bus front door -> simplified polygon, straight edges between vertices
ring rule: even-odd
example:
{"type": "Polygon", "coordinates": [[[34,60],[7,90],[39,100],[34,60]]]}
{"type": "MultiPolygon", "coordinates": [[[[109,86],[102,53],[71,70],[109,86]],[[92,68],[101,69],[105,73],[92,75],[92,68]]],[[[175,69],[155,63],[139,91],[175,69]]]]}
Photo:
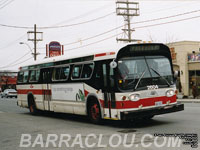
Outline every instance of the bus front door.
{"type": "Polygon", "coordinates": [[[111,69],[109,63],[106,64],[103,64],[102,68],[103,72],[104,89],[103,92],[104,90],[104,119],[111,119],[116,120],[118,119],[117,114],[116,105],[115,94],[113,89],[114,87],[114,75],[113,71],[114,72],[112,68],[111,69]]]}
{"type": "Polygon", "coordinates": [[[50,69],[43,69],[42,72],[42,82],[43,82],[42,86],[42,90],[43,100],[44,110],[50,111],[50,104],[51,98],[51,94],[50,83],[49,85],[51,77],[50,73],[50,69]]]}

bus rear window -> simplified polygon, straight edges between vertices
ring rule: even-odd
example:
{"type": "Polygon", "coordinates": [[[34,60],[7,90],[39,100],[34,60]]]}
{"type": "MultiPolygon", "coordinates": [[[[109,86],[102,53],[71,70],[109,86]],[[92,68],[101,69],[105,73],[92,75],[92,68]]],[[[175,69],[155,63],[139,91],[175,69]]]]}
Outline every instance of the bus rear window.
{"type": "Polygon", "coordinates": [[[22,71],[18,73],[18,83],[26,83],[28,80],[28,76],[29,72],[27,71],[22,71]]]}
{"type": "Polygon", "coordinates": [[[22,83],[23,82],[23,78],[24,72],[19,72],[18,74],[18,78],[17,79],[18,83],[22,83]]]}

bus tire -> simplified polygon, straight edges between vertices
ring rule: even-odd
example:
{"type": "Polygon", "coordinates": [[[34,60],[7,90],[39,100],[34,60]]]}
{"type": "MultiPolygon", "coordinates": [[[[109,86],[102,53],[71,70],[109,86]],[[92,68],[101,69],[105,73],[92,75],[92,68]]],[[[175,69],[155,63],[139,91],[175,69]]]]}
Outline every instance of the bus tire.
{"type": "Polygon", "coordinates": [[[94,100],[94,101],[89,103],[88,106],[88,116],[91,122],[95,124],[100,124],[102,121],[101,114],[101,110],[98,102],[96,101],[98,100],[94,100]]]}
{"type": "Polygon", "coordinates": [[[33,98],[33,96],[31,96],[30,98],[29,96],[28,102],[29,110],[31,115],[37,115],[38,111],[36,107],[35,102],[33,98]]]}

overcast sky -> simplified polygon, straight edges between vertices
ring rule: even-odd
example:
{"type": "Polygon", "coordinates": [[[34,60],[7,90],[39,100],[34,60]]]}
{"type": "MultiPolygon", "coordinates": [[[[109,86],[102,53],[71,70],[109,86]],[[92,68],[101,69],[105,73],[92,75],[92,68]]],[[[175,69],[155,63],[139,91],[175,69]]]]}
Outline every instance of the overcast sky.
{"type": "MultiPolygon", "coordinates": [[[[117,30],[112,30],[123,25],[124,21],[122,16],[117,16],[115,12],[116,5],[114,0],[0,0],[0,70],[17,70],[20,65],[33,61],[33,58],[27,45],[20,45],[19,42],[26,42],[33,49],[33,42],[27,40],[27,31],[33,31],[32,27],[36,24],[38,28],[43,27],[51,27],[69,25],[66,27],[39,29],[37,30],[43,32],[43,41],[38,42],[37,46],[40,54],[37,59],[43,59],[45,56],[45,45],[53,41],[57,41],[64,45],[65,52],[66,56],[71,48],[70,52],[85,51],[91,51],[99,48],[103,46],[104,48],[112,50],[117,43],[115,38],[119,38],[122,36],[117,34],[121,33],[122,28],[118,28],[117,30]],[[25,28],[5,27],[4,25],[23,27],[31,27],[29,28],[25,28]],[[101,34],[102,35],[95,38],[89,38],[101,34]],[[105,34],[101,33],[111,31],[105,34]],[[76,50],[79,47],[83,47],[76,50]]],[[[138,0],[140,8],[140,16],[131,18],[132,26],[136,30],[132,35],[133,38],[148,41],[160,42],[164,43],[187,40],[194,41],[200,41],[200,1],[184,0],[171,1],[167,0],[158,1],[144,0],[138,0]],[[148,21],[148,20],[156,19],[153,21],[148,21]],[[139,22],[146,21],[148,22],[139,23],[139,22]],[[166,18],[162,19],[158,20],[158,18],[166,18]],[[176,15],[176,17],[171,17],[176,15]]]]}

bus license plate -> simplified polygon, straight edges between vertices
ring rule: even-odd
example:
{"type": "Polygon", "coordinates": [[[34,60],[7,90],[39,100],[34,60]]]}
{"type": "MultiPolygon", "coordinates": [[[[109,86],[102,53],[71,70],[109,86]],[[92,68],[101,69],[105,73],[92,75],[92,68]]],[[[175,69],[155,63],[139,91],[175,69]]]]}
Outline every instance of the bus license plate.
{"type": "Polygon", "coordinates": [[[162,101],[157,101],[159,102],[155,102],[155,106],[161,106],[162,105],[162,101]]]}

